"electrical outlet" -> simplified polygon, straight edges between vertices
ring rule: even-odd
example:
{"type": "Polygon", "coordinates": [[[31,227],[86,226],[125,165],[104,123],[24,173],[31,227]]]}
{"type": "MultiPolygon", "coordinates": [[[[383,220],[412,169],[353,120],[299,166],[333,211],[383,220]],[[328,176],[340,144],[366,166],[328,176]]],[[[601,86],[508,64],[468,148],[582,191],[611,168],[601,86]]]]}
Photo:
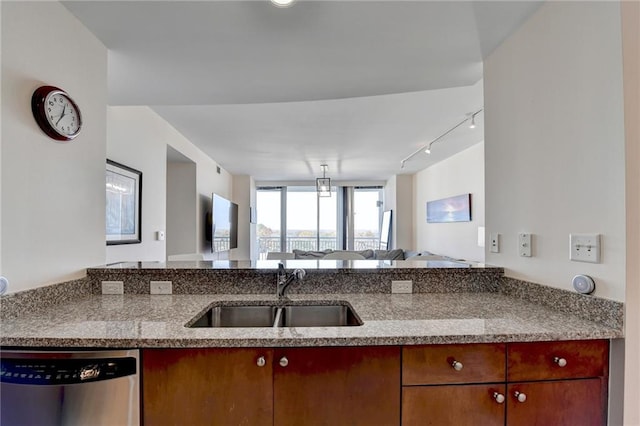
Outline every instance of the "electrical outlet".
{"type": "Polygon", "coordinates": [[[392,293],[397,294],[407,294],[412,293],[412,280],[400,280],[398,281],[392,281],[392,293]]]}
{"type": "Polygon", "coordinates": [[[570,234],[570,260],[583,262],[598,263],[600,262],[600,234],[570,234]]]}
{"type": "Polygon", "coordinates": [[[124,293],[123,286],[123,281],[102,281],[102,295],[121,295],[124,293]]]}
{"type": "Polygon", "coordinates": [[[172,281],[150,281],[150,294],[163,295],[172,294],[172,281]]]}
{"type": "Polygon", "coordinates": [[[490,236],[490,252],[497,253],[501,252],[500,251],[500,234],[498,233],[491,233],[490,236]]]}

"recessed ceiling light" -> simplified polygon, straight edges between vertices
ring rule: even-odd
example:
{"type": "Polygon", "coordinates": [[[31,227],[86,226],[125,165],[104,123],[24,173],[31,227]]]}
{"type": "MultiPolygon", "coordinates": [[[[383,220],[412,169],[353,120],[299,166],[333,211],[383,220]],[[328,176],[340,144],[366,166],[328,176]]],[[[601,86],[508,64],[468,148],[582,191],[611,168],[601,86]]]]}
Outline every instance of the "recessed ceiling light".
{"type": "Polygon", "coordinates": [[[274,6],[275,5],[277,7],[284,8],[292,6],[295,1],[296,0],[270,0],[274,6]]]}

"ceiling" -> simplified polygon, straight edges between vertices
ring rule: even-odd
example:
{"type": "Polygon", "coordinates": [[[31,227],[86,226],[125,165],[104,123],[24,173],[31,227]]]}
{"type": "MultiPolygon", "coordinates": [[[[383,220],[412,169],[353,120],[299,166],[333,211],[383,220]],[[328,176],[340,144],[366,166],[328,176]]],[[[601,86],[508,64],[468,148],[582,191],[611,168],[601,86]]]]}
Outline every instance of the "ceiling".
{"type": "Polygon", "coordinates": [[[299,0],[290,8],[276,8],[268,1],[107,1],[93,0],[63,2],[66,7],[108,47],[109,105],[148,105],[231,174],[247,174],[259,181],[311,180],[321,174],[320,164],[329,164],[328,176],[341,181],[383,181],[395,174],[413,173],[483,140],[483,113],[478,114],[476,130],[462,126],[435,144],[430,155],[420,153],[400,167],[402,160],[483,106],[482,60],[538,8],[540,1],[311,1],[299,0]]]}

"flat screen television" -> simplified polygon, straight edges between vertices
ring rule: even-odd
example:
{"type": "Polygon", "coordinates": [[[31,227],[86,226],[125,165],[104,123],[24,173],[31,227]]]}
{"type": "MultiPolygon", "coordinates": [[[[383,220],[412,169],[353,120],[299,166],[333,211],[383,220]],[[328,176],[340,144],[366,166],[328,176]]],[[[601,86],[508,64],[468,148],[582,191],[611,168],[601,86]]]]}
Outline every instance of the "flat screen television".
{"type": "Polygon", "coordinates": [[[237,248],[238,242],[238,205],[223,197],[214,193],[212,196],[212,212],[208,215],[207,234],[207,240],[211,240],[211,248],[212,252],[219,252],[237,248]]]}

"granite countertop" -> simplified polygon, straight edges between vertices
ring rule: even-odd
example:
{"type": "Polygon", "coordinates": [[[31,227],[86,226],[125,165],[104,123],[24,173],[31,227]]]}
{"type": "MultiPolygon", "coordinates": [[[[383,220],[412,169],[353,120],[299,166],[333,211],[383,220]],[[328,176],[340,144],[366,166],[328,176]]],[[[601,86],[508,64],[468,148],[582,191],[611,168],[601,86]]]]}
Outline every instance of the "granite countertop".
{"type": "Polygon", "coordinates": [[[89,295],[61,304],[35,309],[17,318],[3,320],[0,329],[0,346],[41,347],[149,348],[154,347],[272,347],[393,345],[593,339],[623,337],[622,330],[591,321],[506,294],[484,292],[466,293],[362,294],[296,294],[289,297],[294,301],[317,300],[344,301],[349,302],[364,322],[362,326],[338,327],[256,328],[186,328],[185,324],[213,304],[225,301],[276,301],[275,296],[268,294],[196,294],[164,295],[133,294],[119,295],[89,295]]]}

